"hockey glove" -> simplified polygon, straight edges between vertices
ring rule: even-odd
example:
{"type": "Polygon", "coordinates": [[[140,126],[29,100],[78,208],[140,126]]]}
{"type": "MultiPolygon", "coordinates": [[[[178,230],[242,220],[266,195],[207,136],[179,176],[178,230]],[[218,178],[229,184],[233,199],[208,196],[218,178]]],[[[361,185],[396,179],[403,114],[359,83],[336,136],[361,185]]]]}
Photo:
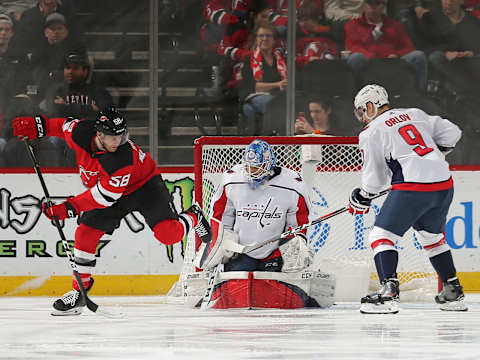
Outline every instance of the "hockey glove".
{"type": "Polygon", "coordinates": [[[54,220],[55,216],[59,220],[63,220],[67,218],[72,218],[78,215],[77,211],[69,198],[68,200],[62,203],[55,205],[48,203],[42,203],[42,211],[50,220],[54,220]]]}
{"type": "Polygon", "coordinates": [[[371,198],[375,195],[373,194],[367,193],[359,188],[355,188],[352,192],[349,201],[349,212],[354,215],[365,214],[369,212],[371,202],[371,198]]]}
{"type": "Polygon", "coordinates": [[[22,139],[26,137],[31,140],[42,137],[46,136],[46,125],[48,118],[43,115],[38,115],[34,117],[18,117],[13,120],[13,129],[14,135],[22,139]]]}
{"type": "Polygon", "coordinates": [[[447,147],[439,145],[437,145],[438,149],[445,155],[449,154],[452,150],[453,152],[454,147],[447,147]]]}

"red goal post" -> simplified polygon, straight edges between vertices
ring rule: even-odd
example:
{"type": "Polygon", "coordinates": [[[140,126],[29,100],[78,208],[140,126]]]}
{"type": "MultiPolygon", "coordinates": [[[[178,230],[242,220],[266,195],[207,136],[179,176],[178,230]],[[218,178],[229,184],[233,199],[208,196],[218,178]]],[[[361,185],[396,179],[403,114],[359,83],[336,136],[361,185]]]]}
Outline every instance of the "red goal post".
{"type": "MultiPolygon", "coordinates": [[[[194,156],[195,164],[195,199],[203,208],[207,216],[211,197],[221,181],[222,173],[242,161],[245,147],[255,139],[263,139],[271,145],[277,157],[277,165],[289,168],[298,172],[303,178],[308,189],[315,218],[345,206],[353,188],[360,186],[361,178],[362,154],[358,147],[358,137],[304,136],[282,137],[219,137],[203,137],[196,139],[194,156]]],[[[384,198],[375,200],[369,214],[353,216],[347,213],[333,218],[312,227],[308,233],[309,241],[315,252],[315,261],[322,271],[333,272],[337,277],[337,285],[362,286],[363,281],[372,289],[378,285],[375,271],[372,252],[368,244],[368,234],[379,211],[384,198]]],[[[409,290],[415,290],[412,297],[415,301],[424,299],[431,302],[432,297],[425,298],[425,292],[432,296],[437,290],[437,278],[413,231],[409,230],[400,243],[396,244],[399,254],[399,263],[398,270],[402,293],[402,300],[406,299],[405,293],[409,290]]],[[[187,266],[195,253],[198,243],[193,247],[190,238],[185,255],[185,265],[182,271],[182,278],[188,272],[194,271],[191,265],[187,266]]]]}

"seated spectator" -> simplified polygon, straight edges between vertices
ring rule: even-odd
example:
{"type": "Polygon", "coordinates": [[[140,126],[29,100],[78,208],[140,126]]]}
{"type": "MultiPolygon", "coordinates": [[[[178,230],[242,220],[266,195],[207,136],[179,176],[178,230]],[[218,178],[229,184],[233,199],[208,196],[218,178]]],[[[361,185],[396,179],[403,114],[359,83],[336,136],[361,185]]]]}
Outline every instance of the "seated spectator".
{"type": "Polygon", "coordinates": [[[71,1],[43,0],[39,0],[36,6],[25,11],[21,15],[15,37],[12,41],[16,52],[23,54],[28,54],[32,53],[38,44],[44,41],[43,31],[46,18],[51,14],[56,12],[62,14],[65,18],[69,25],[70,33],[77,34],[77,29],[75,15],[71,1]]]}
{"type": "Polygon", "coordinates": [[[55,83],[47,92],[46,104],[41,103],[41,108],[48,113],[49,117],[68,117],[83,118],[94,117],[100,109],[104,109],[113,104],[113,99],[106,89],[98,86],[93,83],[88,83],[90,67],[88,60],[82,55],[72,53],[65,56],[64,71],[64,81],[55,83]]]}
{"type": "Polygon", "coordinates": [[[423,91],[426,89],[427,77],[427,60],[425,55],[421,50],[416,50],[406,32],[404,28],[400,23],[385,15],[385,8],[386,0],[365,0],[364,11],[361,17],[357,19],[349,21],[345,26],[345,48],[353,53],[348,57],[347,62],[356,72],[360,71],[362,67],[366,65],[369,59],[376,58],[399,58],[413,65],[416,71],[417,87],[423,91]]]}
{"type": "MultiPolygon", "coordinates": [[[[27,58],[15,55],[11,49],[10,45],[10,41],[14,33],[13,22],[9,16],[4,14],[0,14],[0,114],[4,115],[8,113],[12,98],[16,95],[25,92],[28,77],[27,64],[27,58]]],[[[6,139],[5,135],[3,131],[5,126],[4,122],[5,116],[0,116],[0,150],[5,145],[6,139]]]]}
{"type": "Polygon", "coordinates": [[[338,57],[338,50],[329,26],[323,25],[320,22],[321,14],[317,4],[313,2],[305,2],[300,7],[297,14],[299,32],[297,32],[296,53],[296,63],[300,68],[304,66],[310,61],[327,59],[330,60],[338,57]]]}
{"type": "Polygon", "coordinates": [[[202,13],[205,23],[201,29],[201,37],[207,51],[212,50],[216,50],[222,39],[227,25],[242,23],[246,20],[248,10],[253,0],[238,1],[228,0],[207,0],[202,13]]]}
{"type": "Polygon", "coordinates": [[[279,97],[282,93],[284,96],[287,85],[287,66],[286,61],[281,50],[274,48],[275,40],[275,27],[269,22],[262,21],[257,24],[253,33],[256,39],[254,51],[245,62],[242,71],[242,92],[241,96],[244,100],[243,111],[248,120],[253,120],[256,115],[261,115],[265,114],[268,104],[275,97],[279,97]]]}
{"type": "Polygon", "coordinates": [[[479,18],[480,18],[480,0],[464,0],[464,6],[466,11],[470,12],[471,15],[476,17],[479,18]]]}
{"type": "Polygon", "coordinates": [[[429,54],[429,60],[435,69],[441,73],[446,74],[452,70],[448,63],[457,59],[471,58],[480,53],[480,43],[478,40],[480,36],[480,20],[467,13],[462,7],[463,0],[442,0],[442,10],[423,11],[419,20],[420,29],[429,46],[427,50],[429,54]]]}
{"type": "Polygon", "coordinates": [[[308,110],[310,121],[308,121],[303,112],[301,112],[295,122],[295,135],[310,134],[324,135],[341,136],[345,135],[343,128],[340,125],[338,119],[335,118],[332,111],[332,103],[327,97],[316,97],[310,99],[308,102],[308,110]]]}
{"type": "Polygon", "coordinates": [[[226,27],[226,32],[217,49],[217,53],[225,58],[225,67],[223,73],[226,74],[227,87],[232,89],[237,87],[241,80],[241,74],[243,61],[251,55],[251,43],[249,35],[253,32],[255,25],[260,21],[268,21],[268,15],[270,10],[263,2],[254,2],[248,11],[248,18],[247,22],[242,22],[231,24],[226,27]]]}
{"type": "Polygon", "coordinates": [[[56,81],[61,81],[63,78],[63,63],[66,55],[72,53],[78,54],[86,58],[86,49],[84,44],[76,37],[69,32],[69,28],[65,18],[61,13],[51,13],[45,20],[44,35],[45,37],[41,43],[37,46],[32,55],[31,62],[33,69],[33,79],[34,83],[40,86],[40,91],[44,92],[56,81]]]}
{"type": "MultiPolygon", "coordinates": [[[[287,32],[288,10],[288,0],[265,0],[266,4],[270,7],[271,11],[269,19],[275,27],[278,35],[285,38],[287,32]]],[[[298,11],[300,7],[308,2],[314,2],[317,6],[320,14],[323,18],[323,0],[296,0],[296,10],[298,11]]]]}

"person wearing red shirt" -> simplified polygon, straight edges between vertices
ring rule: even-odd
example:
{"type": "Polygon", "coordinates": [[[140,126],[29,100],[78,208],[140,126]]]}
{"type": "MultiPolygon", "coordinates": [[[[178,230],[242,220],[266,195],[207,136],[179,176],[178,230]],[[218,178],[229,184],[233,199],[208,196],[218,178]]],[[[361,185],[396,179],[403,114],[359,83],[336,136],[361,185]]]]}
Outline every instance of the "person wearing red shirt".
{"type": "Polygon", "coordinates": [[[332,60],[338,57],[338,53],[337,46],[334,40],[333,35],[329,26],[322,25],[319,20],[321,15],[317,4],[313,2],[305,2],[298,10],[297,14],[298,26],[298,37],[296,43],[296,64],[301,68],[305,66],[308,62],[316,60],[332,60]]]}
{"type": "MultiPolygon", "coordinates": [[[[175,211],[168,191],[153,159],[128,138],[128,132],[125,118],[113,108],[98,113],[96,120],[82,120],[70,118],[47,118],[43,115],[32,117],[24,116],[15,118],[13,122],[14,135],[22,139],[26,137],[31,140],[45,136],[56,136],[64,139],[75,152],[81,179],[86,191],[59,204],[43,203],[43,212],[48,218],[61,220],[74,217],[82,213],[75,233],[74,258],[84,287],[88,292],[92,287],[94,281],[91,275],[96,263],[95,256],[97,245],[101,237],[106,233],[111,235],[115,229],[119,227],[121,219],[132,211],[139,211],[144,217],[157,240],[166,245],[170,245],[181,241],[193,227],[205,230],[202,240],[206,242],[210,240],[210,228],[200,209],[196,204],[186,211],[178,215],[175,211]]],[[[54,302],[52,315],[77,315],[82,312],[85,302],[79,291],[79,286],[74,276],[73,290],[54,302]]]]}
{"type": "Polygon", "coordinates": [[[359,71],[367,63],[369,59],[378,58],[399,58],[413,65],[416,71],[417,85],[420,90],[426,89],[428,65],[427,59],[423,51],[416,50],[402,24],[385,15],[385,10],[386,0],[366,0],[364,6],[364,12],[360,18],[349,21],[345,26],[345,48],[353,53],[348,57],[347,62],[355,71],[359,71]]]}

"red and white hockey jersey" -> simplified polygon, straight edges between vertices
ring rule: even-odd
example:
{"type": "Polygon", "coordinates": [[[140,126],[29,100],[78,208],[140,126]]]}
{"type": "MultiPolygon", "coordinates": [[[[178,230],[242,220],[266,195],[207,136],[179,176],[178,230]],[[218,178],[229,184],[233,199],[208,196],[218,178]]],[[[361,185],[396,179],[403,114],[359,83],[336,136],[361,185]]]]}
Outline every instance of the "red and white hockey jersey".
{"type": "Polygon", "coordinates": [[[359,134],[359,145],[364,157],[362,173],[362,188],[369,193],[377,193],[383,189],[391,177],[392,189],[416,191],[432,191],[448,189],[453,186],[448,164],[443,153],[438,149],[437,145],[445,147],[454,147],[461,137],[461,130],[451,122],[438,116],[432,116],[417,108],[388,110],[376,118],[359,134]]]}
{"type": "Polygon", "coordinates": [[[78,166],[82,183],[88,190],[76,196],[71,200],[77,211],[87,211],[98,208],[104,208],[113,205],[120,197],[131,193],[139,188],[158,173],[156,164],[148,153],[142,151],[139,147],[129,140],[118,148],[115,152],[99,151],[95,148],[94,141],[96,135],[95,120],[85,120],[58,118],[48,119],[47,131],[48,135],[64,138],[68,146],[75,151],[78,166]]]}
{"type": "MultiPolygon", "coordinates": [[[[211,201],[210,216],[222,221],[224,227],[238,233],[241,245],[253,245],[279,235],[290,227],[294,227],[308,222],[311,211],[311,207],[308,193],[302,180],[297,173],[285,168],[277,168],[274,176],[256,189],[251,189],[243,170],[243,165],[239,164],[224,173],[222,181],[211,201]]],[[[248,255],[254,258],[261,259],[266,257],[279,246],[277,241],[251,252],[248,255]]]]}

